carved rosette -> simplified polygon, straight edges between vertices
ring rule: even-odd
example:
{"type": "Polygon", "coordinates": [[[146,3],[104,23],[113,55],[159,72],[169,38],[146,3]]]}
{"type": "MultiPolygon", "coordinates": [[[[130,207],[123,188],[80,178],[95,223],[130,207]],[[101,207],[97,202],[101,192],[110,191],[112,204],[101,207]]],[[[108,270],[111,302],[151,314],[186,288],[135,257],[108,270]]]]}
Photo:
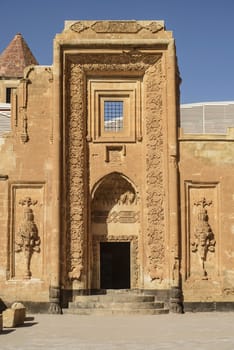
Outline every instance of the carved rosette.
{"type": "Polygon", "coordinates": [[[159,61],[147,70],[145,77],[146,93],[146,136],[147,140],[146,167],[146,184],[147,182],[146,199],[148,212],[147,229],[146,235],[147,239],[147,252],[148,270],[151,280],[159,279],[163,279],[163,269],[165,254],[164,221],[164,204],[163,200],[164,196],[163,171],[163,143],[162,120],[162,74],[161,61],[159,61]]]}
{"type": "MultiPolygon", "coordinates": [[[[65,178],[67,191],[66,222],[67,235],[66,239],[67,249],[67,271],[64,273],[69,276],[70,280],[81,280],[82,271],[85,265],[85,253],[84,249],[86,236],[86,201],[88,190],[86,180],[88,176],[86,162],[85,140],[86,132],[86,95],[85,78],[86,74],[94,74],[100,72],[111,74],[121,73],[125,74],[142,72],[142,76],[148,69],[147,76],[147,95],[150,94],[148,111],[147,132],[149,136],[147,163],[149,165],[151,160],[155,165],[160,167],[160,170],[153,170],[153,179],[162,186],[162,182],[158,177],[161,173],[161,159],[154,160],[155,153],[155,149],[153,137],[155,132],[156,143],[162,142],[161,129],[158,131],[158,122],[161,116],[158,111],[158,101],[155,106],[154,98],[159,99],[159,92],[154,96],[158,87],[150,86],[150,82],[160,78],[156,75],[160,72],[157,61],[161,58],[161,54],[145,54],[133,49],[132,51],[107,55],[101,54],[83,54],[71,55],[67,57],[66,66],[66,99],[67,102],[65,128],[66,126],[65,138],[66,142],[65,153],[66,174],[65,178]]],[[[160,187],[153,197],[153,204],[150,204],[150,192],[147,199],[149,207],[149,214],[150,224],[148,230],[148,241],[156,239],[160,240],[162,235],[162,229],[160,225],[162,221],[162,192],[160,187]],[[155,234],[153,228],[156,221],[159,232],[155,234]]],[[[150,261],[155,261],[159,250],[154,254],[151,244],[151,253],[152,257],[150,261]]],[[[148,187],[150,185],[151,177],[149,167],[147,178],[148,187]]],[[[161,250],[160,254],[164,254],[161,250]]]]}

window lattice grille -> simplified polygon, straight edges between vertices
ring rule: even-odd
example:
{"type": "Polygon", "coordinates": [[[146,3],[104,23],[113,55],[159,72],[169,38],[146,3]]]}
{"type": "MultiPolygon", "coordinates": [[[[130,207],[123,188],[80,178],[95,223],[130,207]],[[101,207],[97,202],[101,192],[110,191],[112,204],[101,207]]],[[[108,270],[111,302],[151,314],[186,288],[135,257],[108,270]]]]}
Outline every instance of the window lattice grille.
{"type": "Polygon", "coordinates": [[[122,130],[123,128],[123,101],[104,101],[104,129],[105,131],[118,132],[122,130]]]}

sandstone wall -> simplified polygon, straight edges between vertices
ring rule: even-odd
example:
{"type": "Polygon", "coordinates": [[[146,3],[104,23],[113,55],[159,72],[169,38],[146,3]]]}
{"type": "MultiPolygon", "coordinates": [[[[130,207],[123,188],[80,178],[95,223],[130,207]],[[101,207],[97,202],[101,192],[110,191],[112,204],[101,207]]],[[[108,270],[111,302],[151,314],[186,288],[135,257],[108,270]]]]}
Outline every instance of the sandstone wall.
{"type": "Polygon", "coordinates": [[[50,234],[53,223],[51,212],[53,204],[51,196],[51,185],[53,177],[52,151],[53,143],[53,135],[51,105],[52,101],[52,70],[48,67],[32,67],[25,71],[25,76],[20,84],[12,108],[12,130],[1,145],[0,154],[1,159],[0,168],[1,179],[0,184],[1,209],[0,214],[1,218],[0,225],[1,236],[0,279],[1,298],[8,301],[21,300],[39,301],[48,300],[48,286],[50,282],[50,263],[51,256],[50,252],[51,246],[50,234]]]}
{"type": "Polygon", "coordinates": [[[233,186],[234,177],[233,172],[234,162],[233,158],[234,146],[233,129],[229,129],[227,135],[190,135],[181,133],[180,138],[180,181],[181,203],[181,236],[182,268],[183,288],[185,301],[229,301],[234,299],[233,285],[234,281],[233,264],[234,263],[233,248],[234,221],[233,210],[234,193],[233,186]]]}

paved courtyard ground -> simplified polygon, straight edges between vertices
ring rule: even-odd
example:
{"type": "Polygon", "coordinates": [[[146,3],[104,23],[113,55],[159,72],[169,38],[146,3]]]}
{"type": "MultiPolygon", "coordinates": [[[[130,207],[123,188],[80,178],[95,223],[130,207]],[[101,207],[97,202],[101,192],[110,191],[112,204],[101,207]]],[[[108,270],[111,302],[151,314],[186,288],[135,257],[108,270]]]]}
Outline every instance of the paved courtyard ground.
{"type": "Polygon", "coordinates": [[[183,315],[177,315],[173,314],[156,316],[115,316],[111,317],[101,316],[51,315],[30,315],[24,326],[11,329],[4,328],[3,332],[0,336],[0,350],[34,350],[38,349],[59,350],[61,349],[66,350],[87,350],[91,349],[100,350],[124,349],[131,350],[148,349],[146,350],[159,349],[187,350],[194,349],[205,350],[209,349],[216,350],[234,350],[234,313],[187,313],[183,315]]]}

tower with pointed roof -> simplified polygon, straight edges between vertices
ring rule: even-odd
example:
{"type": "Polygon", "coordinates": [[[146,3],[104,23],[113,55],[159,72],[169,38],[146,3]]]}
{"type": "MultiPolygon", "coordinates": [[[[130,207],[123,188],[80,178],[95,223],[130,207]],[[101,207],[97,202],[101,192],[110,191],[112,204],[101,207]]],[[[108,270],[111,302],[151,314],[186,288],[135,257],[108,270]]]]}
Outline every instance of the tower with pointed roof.
{"type": "Polygon", "coordinates": [[[0,103],[10,103],[12,89],[16,88],[20,79],[23,77],[23,73],[25,68],[30,65],[38,65],[37,61],[23,37],[21,33],[17,33],[13,39],[0,56],[0,103]]]}

